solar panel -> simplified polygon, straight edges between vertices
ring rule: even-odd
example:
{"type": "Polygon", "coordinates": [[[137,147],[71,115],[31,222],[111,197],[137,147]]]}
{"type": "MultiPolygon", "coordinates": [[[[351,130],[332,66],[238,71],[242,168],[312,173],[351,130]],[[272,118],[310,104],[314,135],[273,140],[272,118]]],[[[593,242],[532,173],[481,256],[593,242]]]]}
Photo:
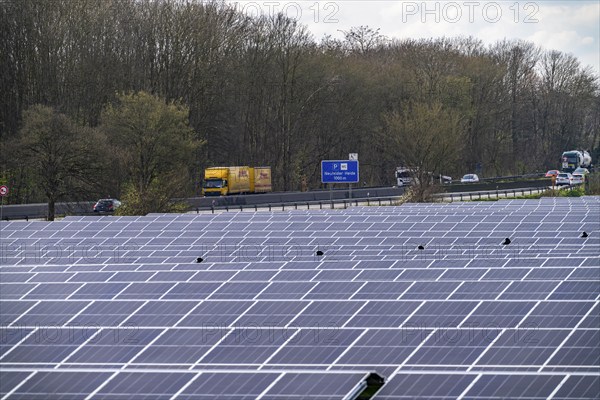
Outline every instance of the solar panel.
{"type": "Polygon", "coordinates": [[[375,371],[386,379],[375,399],[597,398],[600,368],[600,200],[594,196],[582,198],[440,204],[408,204],[398,207],[354,207],[344,210],[305,210],[208,214],[164,214],[141,217],[70,217],[58,222],[1,222],[0,311],[0,397],[9,399],[62,398],[252,398],[273,399],[307,397],[325,399],[354,399],[375,371]],[[500,245],[506,236],[512,238],[509,246],[500,245]],[[584,226],[589,238],[579,237],[584,226]]]}

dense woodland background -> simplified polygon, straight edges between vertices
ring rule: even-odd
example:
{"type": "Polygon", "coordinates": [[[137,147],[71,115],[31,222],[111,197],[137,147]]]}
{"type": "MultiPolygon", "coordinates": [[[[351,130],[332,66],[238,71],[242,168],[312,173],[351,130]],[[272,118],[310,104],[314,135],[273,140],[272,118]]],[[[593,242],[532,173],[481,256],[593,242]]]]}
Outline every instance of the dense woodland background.
{"type": "Polygon", "coordinates": [[[368,185],[392,185],[396,166],[411,165],[455,177],[474,171],[479,163],[483,177],[540,171],[558,167],[561,152],[577,148],[591,151],[596,161],[600,155],[600,94],[598,76],[571,55],[540,48],[528,42],[503,40],[489,46],[474,38],[447,38],[420,40],[384,38],[375,28],[364,26],[345,31],[345,39],[314,38],[305,27],[281,15],[251,18],[220,2],[160,0],[22,0],[0,2],[0,137],[3,146],[1,179],[11,185],[10,203],[45,201],[50,195],[58,200],[99,195],[121,196],[127,186],[146,179],[131,167],[135,159],[148,168],[147,151],[153,155],[148,189],[178,176],[172,195],[197,195],[203,167],[225,165],[272,165],[275,190],[296,190],[320,187],[320,160],[346,158],[349,152],[359,152],[362,182],[368,185]],[[74,153],[84,156],[52,181],[44,178],[74,153]],[[89,185],[66,185],[62,193],[48,193],[52,186],[78,180],[89,185]],[[178,143],[178,139],[187,143],[156,153],[156,143],[178,143]],[[154,111],[151,105],[157,98],[173,110],[154,111]],[[174,118],[182,130],[167,129],[164,124],[174,118]],[[151,120],[151,128],[128,123],[138,115],[142,125],[151,120]],[[144,137],[148,129],[158,136],[155,142],[144,137]],[[145,117],[172,112],[178,115],[158,118],[145,117]],[[46,127],[48,135],[30,141],[46,127]],[[138,132],[139,142],[132,141],[129,132],[138,132]],[[57,149],[43,141],[63,144],[57,149]],[[141,100],[142,106],[127,103],[141,100]]]}

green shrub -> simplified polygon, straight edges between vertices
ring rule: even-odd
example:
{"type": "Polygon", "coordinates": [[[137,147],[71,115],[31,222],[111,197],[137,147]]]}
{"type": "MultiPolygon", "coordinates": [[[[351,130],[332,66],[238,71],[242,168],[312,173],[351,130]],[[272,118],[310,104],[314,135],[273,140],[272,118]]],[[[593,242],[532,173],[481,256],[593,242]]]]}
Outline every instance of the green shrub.
{"type": "Polygon", "coordinates": [[[122,197],[122,205],[115,211],[115,215],[145,215],[149,213],[181,213],[185,212],[190,208],[187,204],[179,202],[173,202],[170,197],[171,191],[166,189],[158,180],[152,183],[148,189],[143,192],[133,184],[128,184],[122,197]]]}
{"type": "Polygon", "coordinates": [[[569,189],[567,189],[560,191],[559,196],[562,197],[580,197],[585,195],[585,189],[582,184],[581,186],[574,187],[569,189]]]}

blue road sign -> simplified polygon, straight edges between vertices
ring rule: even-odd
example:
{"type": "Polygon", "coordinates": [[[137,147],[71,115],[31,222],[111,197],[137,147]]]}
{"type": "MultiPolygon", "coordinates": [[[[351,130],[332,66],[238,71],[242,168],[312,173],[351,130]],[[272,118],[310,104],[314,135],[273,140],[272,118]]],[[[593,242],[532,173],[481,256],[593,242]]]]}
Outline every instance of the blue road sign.
{"type": "Polygon", "coordinates": [[[323,160],[321,163],[321,169],[322,183],[355,183],[359,182],[359,162],[356,160],[323,160]]]}

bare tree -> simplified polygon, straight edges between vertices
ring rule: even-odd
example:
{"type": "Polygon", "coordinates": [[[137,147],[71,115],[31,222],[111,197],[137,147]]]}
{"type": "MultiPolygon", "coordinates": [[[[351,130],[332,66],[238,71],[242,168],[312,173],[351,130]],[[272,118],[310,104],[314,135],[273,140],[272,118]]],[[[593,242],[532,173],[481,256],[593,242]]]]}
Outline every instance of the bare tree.
{"type": "Polygon", "coordinates": [[[37,185],[43,190],[48,202],[48,220],[52,221],[55,217],[55,206],[57,201],[67,198],[74,199],[79,197],[84,198],[94,193],[94,186],[97,182],[96,176],[103,173],[103,168],[100,167],[98,149],[104,148],[102,137],[96,132],[76,125],[66,116],[58,113],[49,107],[37,105],[27,110],[24,115],[24,124],[17,139],[15,148],[18,156],[19,163],[30,170],[37,185]]]}
{"type": "Polygon", "coordinates": [[[438,103],[431,105],[418,103],[416,104],[408,104],[400,111],[393,112],[385,115],[385,129],[384,133],[394,144],[394,150],[405,166],[412,169],[415,181],[414,190],[414,201],[427,201],[433,192],[431,176],[440,175],[458,161],[462,145],[463,123],[460,116],[455,110],[445,109],[438,103]]]}

